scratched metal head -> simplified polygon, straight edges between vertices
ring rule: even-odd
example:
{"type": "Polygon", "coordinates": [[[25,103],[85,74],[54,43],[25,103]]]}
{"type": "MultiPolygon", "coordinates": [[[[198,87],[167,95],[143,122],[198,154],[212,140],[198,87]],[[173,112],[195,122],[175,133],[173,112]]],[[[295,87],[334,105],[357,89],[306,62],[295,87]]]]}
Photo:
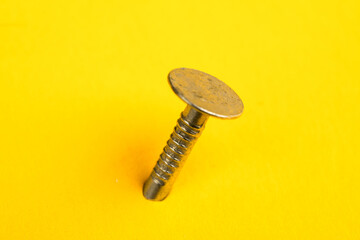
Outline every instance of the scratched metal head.
{"type": "Polygon", "coordinates": [[[183,101],[200,111],[209,115],[221,118],[235,118],[241,115],[244,107],[242,102],[238,95],[227,85],[213,76],[197,70],[185,68],[179,68],[171,71],[168,76],[169,82],[173,90],[183,101]]]}

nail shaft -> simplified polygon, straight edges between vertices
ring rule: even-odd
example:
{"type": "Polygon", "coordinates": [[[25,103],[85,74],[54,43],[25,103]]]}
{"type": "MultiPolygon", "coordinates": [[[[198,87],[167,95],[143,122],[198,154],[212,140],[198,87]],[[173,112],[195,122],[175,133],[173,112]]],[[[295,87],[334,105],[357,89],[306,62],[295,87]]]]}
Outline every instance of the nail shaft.
{"type": "Polygon", "coordinates": [[[188,105],[181,115],[177,122],[177,124],[157,162],[151,174],[145,183],[143,189],[144,197],[150,200],[160,201],[166,198],[170,191],[172,186],[191,150],[204,128],[204,126],[209,116],[200,112],[188,105]]]}

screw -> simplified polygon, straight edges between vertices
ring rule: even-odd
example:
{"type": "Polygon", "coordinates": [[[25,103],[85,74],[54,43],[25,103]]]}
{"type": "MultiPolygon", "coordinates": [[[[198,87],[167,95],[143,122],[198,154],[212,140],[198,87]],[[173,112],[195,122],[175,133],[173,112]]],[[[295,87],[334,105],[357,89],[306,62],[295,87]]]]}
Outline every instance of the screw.
{"type": "Polygon", "coordinates": [[[143,187],[143,194],[146,199],[158,201],[164,200],[170,192],[176,178],[196,141],[203,131],[206,122],[209,116],[227,119],[235,118],[240,116],[243,110],[243,103],[236,93],[227,85],[213,76],[197,70],[184,68],[179,68],[171,71],[168,76],[168,80],[171,87],[178,97],[188,104],[178,120],[175,128],[152,172],[143,187]]]}

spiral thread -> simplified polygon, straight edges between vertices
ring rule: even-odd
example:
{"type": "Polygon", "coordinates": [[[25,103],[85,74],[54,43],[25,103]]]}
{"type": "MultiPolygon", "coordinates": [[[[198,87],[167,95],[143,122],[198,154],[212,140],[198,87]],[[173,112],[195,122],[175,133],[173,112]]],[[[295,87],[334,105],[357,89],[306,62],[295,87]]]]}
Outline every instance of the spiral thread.
{"type": "Polygon", "coordinates": [[[183,165],[196,141],[202,133],[205,124],[209,116],[193,108],[189,104],[185,109],[181,114],[180,118],[177,120],[177,124],[161,154],[151,174],[144,184],[143,189],[143,194],[146,199],[158,201],[165,199],[171,190],[173,184],[183,165]]]}
{"type": "Polygon", "coordinates": [[[151,174],[151,176],[156,183],[160,185],[171,184],[176,177],[184,163],[197,139],[200,135],[204,127],[205,126],[195,126],[188,122],[182,113],[180,118],[177,120],[177,124],[175,128],[161,154],[160,157],[151,174]]]}

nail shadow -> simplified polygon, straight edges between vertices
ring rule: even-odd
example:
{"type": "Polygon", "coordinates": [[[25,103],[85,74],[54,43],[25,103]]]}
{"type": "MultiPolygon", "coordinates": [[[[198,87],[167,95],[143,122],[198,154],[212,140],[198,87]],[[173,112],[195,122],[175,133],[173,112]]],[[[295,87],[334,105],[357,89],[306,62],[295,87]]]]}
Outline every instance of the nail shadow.
{"type": "Polygon", "coordinates": [[[137,134],[130,136],[120,134],[119,132],[117,136],[112,136],[116,142],[112,147],[111,151],[112,153],[110,167],[114,170],[107,169],[114,174],[116,179],[130,188],[136,188],[136,191],[142,191],[143,184],[149,176],[162,150],[163,145],[167,142],[162,142],[162,138],[168,138],[167,134],[160,139],[156,134],[158,132],[154,124],[147,123],[140,125],[132,126],[137,134]]]}
{"type": "Polygon", "coordinates": [[[126,176],[127,181],[131,182],[136,185],[137,188],[142,188],[143,184],[152,171],[153,166],[157,160],[157,150],[156,144],[152,144],[157,140],[153,139],[149,139],[149,137],[146,137],[146,141],[140,138],[144,137],[139,135],[139,139],[136,139],[129,143],[128,142],[125,150],[118,160],[119,162],[119,170],[123,168],[122,174],[126,176]]]}

